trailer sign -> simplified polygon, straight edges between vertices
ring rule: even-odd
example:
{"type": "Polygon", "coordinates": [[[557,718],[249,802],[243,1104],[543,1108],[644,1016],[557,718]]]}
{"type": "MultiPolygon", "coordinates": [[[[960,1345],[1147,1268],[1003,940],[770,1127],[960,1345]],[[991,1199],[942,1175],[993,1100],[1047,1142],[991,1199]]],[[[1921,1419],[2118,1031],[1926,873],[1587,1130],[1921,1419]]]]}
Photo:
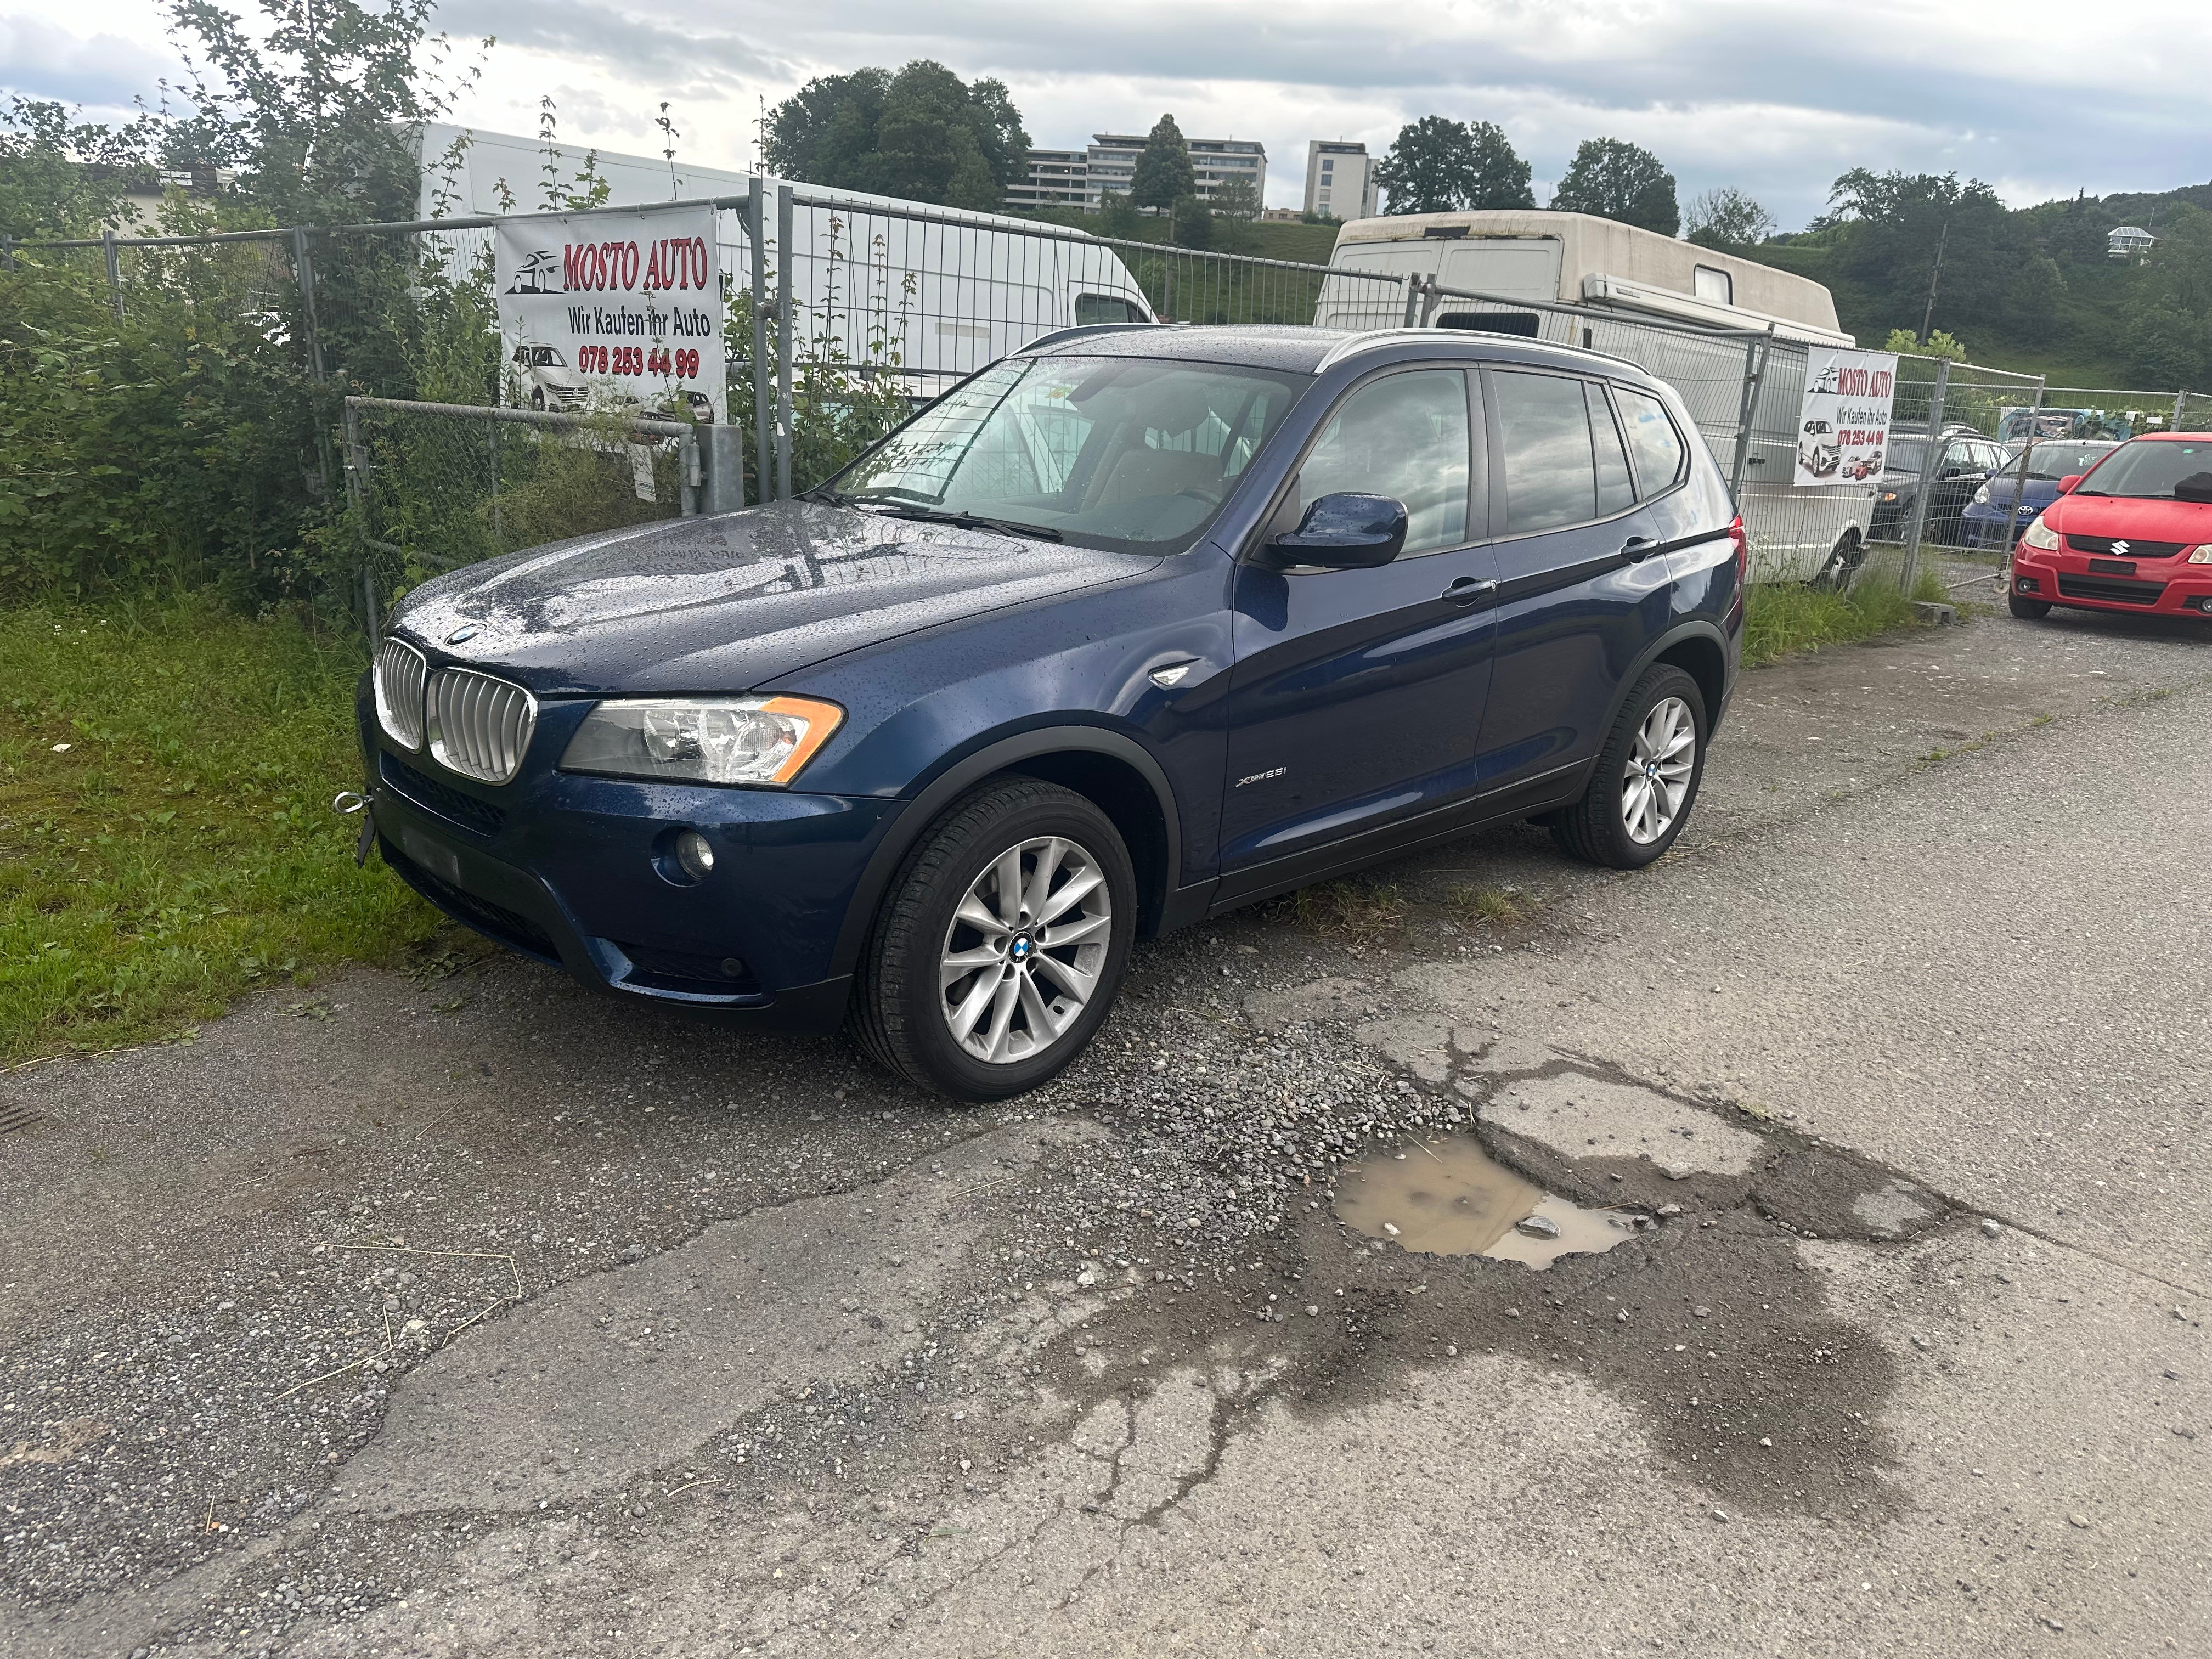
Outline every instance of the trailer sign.
{"type": "Polygon", "coordinates": [[[509,403],[549,410],[651,413],[720,423],[727,419],[722,327],[725,310],[712,209],[539,216],[501,222],[495,229],[495,264],[506,392],[509,403]]]}
{"type": "Polygon", "coordinates": [[[1862,483],[1880,474],[1887,454],[1897,361],[1893,354],[1809,348],[1792,481],[1797,488],[1862,483]]]}

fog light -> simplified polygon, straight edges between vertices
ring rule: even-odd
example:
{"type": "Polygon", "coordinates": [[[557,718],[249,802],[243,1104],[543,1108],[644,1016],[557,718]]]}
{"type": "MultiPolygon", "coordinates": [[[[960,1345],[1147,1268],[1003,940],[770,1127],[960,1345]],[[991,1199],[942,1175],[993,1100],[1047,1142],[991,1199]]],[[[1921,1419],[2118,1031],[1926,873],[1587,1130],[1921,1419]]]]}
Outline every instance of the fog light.
{"type": "Polygon", "coordinates": [[[2016,579],[2016,590],[2023,593],[2038,592],[2039,585],[2037,578],[2023,576],[2016,579]]]}
{"type": "Polygon", "coordinates": [[[672,846],[678,867],[694,882],[702,880],[712,872],[715,862],[713,849],[704,836],[697,831],[686,830],[678,835],[672,846]]]}

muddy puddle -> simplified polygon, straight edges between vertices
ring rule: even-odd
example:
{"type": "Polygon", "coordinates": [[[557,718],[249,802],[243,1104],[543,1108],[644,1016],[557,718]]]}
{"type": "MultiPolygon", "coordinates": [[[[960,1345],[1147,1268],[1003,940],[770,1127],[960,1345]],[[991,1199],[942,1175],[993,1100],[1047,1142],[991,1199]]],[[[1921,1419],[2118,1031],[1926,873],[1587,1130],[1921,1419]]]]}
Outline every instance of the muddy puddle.
{"type": "Polygon", "coordinates": [[[1585,1209],[1547,1193],[1492,1160],[1471,1138],[1441,1136],[1407,1142],[1401,1155],[1385,1148],[1339,1172],[1334,1212],[1346,1224],[1372,1237],[1389,1239],[1412,1252],[1478,1256],[1544,1268],[1565,1255],[1607,1251],[1634,1236],[1638,1224],[1627,1212],[1585,1209]]]}

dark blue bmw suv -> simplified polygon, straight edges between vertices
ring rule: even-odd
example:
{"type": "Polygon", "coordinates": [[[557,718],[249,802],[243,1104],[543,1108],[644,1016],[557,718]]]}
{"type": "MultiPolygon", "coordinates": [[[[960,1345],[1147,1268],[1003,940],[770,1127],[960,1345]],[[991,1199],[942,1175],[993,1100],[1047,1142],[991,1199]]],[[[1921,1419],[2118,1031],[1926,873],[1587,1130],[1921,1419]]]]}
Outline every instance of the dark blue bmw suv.
{"type": "Polygon", "coordinates": [[[592,536],[462,569],[416,589],[396,609],[358,702],[375,840],[386,863],[433,903],[478,932],[616,993],[814,1030],[848,1019],[880,1061],[921,1084],[969,1100],[1019,1093],[1064,1067],[1103,1020],[1137,940],[1490,823],[1535,817],[1574,855],[1625,869],[1650,864],[1681,833],[1739,661],[1747,546],[1725,483],[1676,394],[1632,365],[1591,353],[1461,332],[1146,326],[1068,331],[1000,361],[928,406],[836,477],[796,501],[592,536]]]}

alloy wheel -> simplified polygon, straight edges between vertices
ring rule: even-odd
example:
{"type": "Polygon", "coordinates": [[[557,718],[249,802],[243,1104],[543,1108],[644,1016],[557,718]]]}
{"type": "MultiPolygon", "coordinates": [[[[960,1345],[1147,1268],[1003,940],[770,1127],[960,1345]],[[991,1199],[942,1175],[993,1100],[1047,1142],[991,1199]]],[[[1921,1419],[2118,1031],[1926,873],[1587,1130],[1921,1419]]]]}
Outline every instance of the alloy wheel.
{"type": "Polygon", "coordinates": [[[1680,697],[1668,696],[1656,703],[1644,719],[1630,744],[1622,775],[1621,817],[1631,839],[1646,846],[1664,837],[1682,810],[1695,768],[1697,734],[1694,716],[1680,697]]]}
{"type": "Polygon", "coordinates": [[[1097,858],[1081,844],[1060,836],[1021,841],[994,859],[969,886],[946,930],[940,951],[939,988],[943,1014],[957,1043],[975,1059],[1001,1065],[1031,1059],[1052,1047],[1081,1016],[1096,992],[1112,938],[1111,903],[1106,877],[1097,858]]]}

